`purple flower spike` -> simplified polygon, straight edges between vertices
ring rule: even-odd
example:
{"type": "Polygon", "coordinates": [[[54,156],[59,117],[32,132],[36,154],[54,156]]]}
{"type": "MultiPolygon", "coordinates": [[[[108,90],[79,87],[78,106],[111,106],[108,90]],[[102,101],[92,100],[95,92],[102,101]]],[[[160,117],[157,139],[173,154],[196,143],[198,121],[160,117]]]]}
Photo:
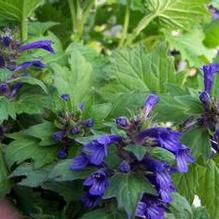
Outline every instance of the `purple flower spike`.
{"type": "Polygon", "coordinates": [[[28,61],[21,64],[16,67],[15,71],[20,71],[27,68],[33,67],[37,67],[43,69],[41,68],[45,68],[45,64],[44,64],[39,60],[34,60],[32,61],[28,61]]]}
{"type": "Polygon", "coordinates": [[[119,166],[119,170],[124,173],[128,173],[130,170],[130,166],[127,161],[122,161],[119,166]]]}
{"type": "Polygon", "coordinates": [[[81,199],[81,200],[85,205],[85,206],[89,208],[93,208],[97,207],[100,203],[101,201],[101,196],[97,196],[91,195],[88,193],[86,193],[81,199]]]}
{"type": "Polygon", "coordinates": [[[121,127],[124,128],[128,128],[129,126],[129,121],[127,117],[121,116],[116,119],[116,124],[121,127]]]}
{"type": "Polygon", "coordinates": [[[21,52],[28,50],[35,49],[42,49],[46,50],[51,53],[54,54],[55,54],[55,52],[52,47],[53,42],[50,40],[40,40],[42,41],[38,41],[30,43],[29,43],[20,47],[19,50],[21,52]]]}
{"type": "Polygon", "coordinates": [[[70,99],[70,95],[68,94],[65,94],[61,95],[61,97],[64,101],[68,101],[70,99]]]}
{"type": "Polygon", "coordinates": [[[209,95],[210,93],[213,85],[215,74],[216,73],[219,71],[219,64],[210,64],[208,65],[204,65],[202,68],[202,69],[204,73],[204,78],[205,90],[209,95]]]}
{"type": "Polygon", "coordinates": [[[98,170],[90,175],[90,176],[86,178],[83,184],[84,185],[89,187],[89,192],[91,195],[102,196],[104,195],[105,191],[109,184],[108,179],[108,177],[106,173],[102,170],[98,170]]]}
{"type": "Polygon", "coordinates": [[[136,213],[135,213],[137,217],[151,219],[164,219],[165,217],[165,208],[163,205],[163,204],[157,197],[149,195],[144,194],[144,195],[142,199],[138,204],[137,206],[136,213]]]}
{"type": "Polygon", "coordinates": [[[72,161],[72,163],[70,167],[71,170],[79,170],[83,169],[89,164],[89,160],[87,155],[83,153],[81,153],[81,154],[75,157],[72,161]]]}
{"type": "Polygon", "coordinates": [[[146,100],[144,106],[144,108],[145,120],[151,112],[155,106],[160,100],[160,97],[158,95],[154,94],[150,94],[146,100]]]}

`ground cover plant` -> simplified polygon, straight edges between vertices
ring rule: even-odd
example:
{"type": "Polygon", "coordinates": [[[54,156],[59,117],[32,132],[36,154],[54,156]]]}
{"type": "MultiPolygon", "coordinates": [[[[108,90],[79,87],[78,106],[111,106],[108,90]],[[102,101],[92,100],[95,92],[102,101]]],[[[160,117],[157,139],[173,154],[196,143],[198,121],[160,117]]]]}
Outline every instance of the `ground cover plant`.
{"type": "Polygon", "coordinates": [[[42,219],[132,219],[136,218],[155,219],[219,219],[219,157],[219,58],[217,49],[219,45],[219,2],[215,0],[36,0],[0,0],[0,192],[1,202],[8,201],[21,218],[42,219]]]}

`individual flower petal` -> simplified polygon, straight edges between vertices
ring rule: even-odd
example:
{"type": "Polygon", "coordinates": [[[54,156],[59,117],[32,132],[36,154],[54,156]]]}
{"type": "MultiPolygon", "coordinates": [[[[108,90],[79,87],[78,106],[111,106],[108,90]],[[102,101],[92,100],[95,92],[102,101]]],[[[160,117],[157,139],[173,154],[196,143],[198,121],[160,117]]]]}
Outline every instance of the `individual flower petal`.
{"type": "Polygon", "coordinates": [[[9,87],[7,83],[4,83],[0,84],[0,92],[3,93],[7,93],[9,91],[9,87]]]}
{"type": "Polygon", "coordinates": [[[211,103],[211,98],[208,92],[204,91],[205,92],[201,92],[199,95],[199,98],[200,100],[203,104],[206,109],[210,108],[209,107],[210,101],[211,103]]]}
{"type": "Polygon", "coordinates": [[[97,196],[91,195],[88,193],[86,193],[81,199],[81,200],[85,205],[86,207],[91,208],[97,207],[100,203],[101,201],[101,196],[97,196]]]}
{"type": "Polygon", "coordinates": [[[30,43],[23,45],[19,48],[19,52],[22,52],[27,50],[38,49],[42,49],[46,50],[51,53],[54,54],[55,54],[55,52],[53,48],[52,47],[53,42],[50,40],[40,40],[42,41],[38,41],[30,43]]]}
{"type": "Polygon", "coordinates": [[[41,68],[41,69],[45,67],[45,63],[44,65],[40,60],[34,60],[32,61],[28,61],[21,64],[16,67],[15,71],[20,71],[24,69],[32,67],[36,67],[41,68]]]}
{"type": "Polygon", "coordinates": [[[92,128],[94,126],[95,122],[95,120],[91,118],[92,119],[85,120],[83,121],[83,125],[88,128],[92,128]]]}
{"type": "Polygon", "coordinates": [[[150,94],[146,100],[144,106],[144,110],[145,120],[151,112],[155,106],[160,100],[160,97],[158,95],[154,94],[150,94]]]}
{"type": "Polygon", "coordinates": [[[10,94],[10,97],[14,97],[19,91],[23,86],[24,84],[21,82],[19,82],[15,84],[12,88],[12,90],[10,94]]]}
{"type": "Polygon", "coordinates": [[[70,167],[71,170],[78,170],[83,169],[89,164],[89,160],[87,155],[83,153],[82,153],[76,157],[72,160],[72,163],[70,167]]]}
{"type": "Polygon", "coordinates": [[[75,134],[75,135],[80,133],[80,127],[79,127],[75,126],[77,127],[72,128],[71,132],[73,133],[71,134],[75,134]]]}
{"type": "Polygon", "coordinates": [[[61,149],[58,153],[58,157],[62,159],[66,158],[68,155],[68,149],[65,147],[61,149]]]}
{"type": "Polygon", "coordinates": [[[64,132],[62,131],[58,131],[53,134],[53,139],[58,142],[62,141],[62,140],[64,136],[64,132]]]}
{"type": "Polygon", "coordinates": [[[219,64],[216,64],[212,63],[214,64],[204,65],[202,68],[202,69],[204,72],[204,77],[205,91],[210,94],[213,84],[215,75],[215,72],[216,74],[219,70],[219,64]]]}

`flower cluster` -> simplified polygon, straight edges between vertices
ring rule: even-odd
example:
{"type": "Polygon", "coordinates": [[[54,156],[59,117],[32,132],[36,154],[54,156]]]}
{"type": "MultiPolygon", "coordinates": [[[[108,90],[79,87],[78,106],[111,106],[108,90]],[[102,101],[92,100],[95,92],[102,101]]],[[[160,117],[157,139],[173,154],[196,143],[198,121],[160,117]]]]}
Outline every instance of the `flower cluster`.
{"type": "Polygon", "coordinates": [[[146,127],[151,123],[150,116],[153,109],[159,101],[159,97],[154,94],[150,94],[147,99],[144,106],[139,115],[133,117],[132,119],[122,116],[116,119],[117,128],[126,133],[122,136],[113,134],[107,135],[103,135],[84,145],[83,150],[80,155],[74,158],[72,162],[71,169],[75,171],[86,168],[88,166],[93,166],[97,168],[97,171],[93,173],[83,182],[87,192],[81,200],[89,207],[94,207],[98,205],[108,186],[110,186],[109,178],[121,171],[124,174],[131,174],[134,172],[140,174],[148,180],[158,193],[153,195],[142,191],[144,194],[139,201],[135,215],[141,218],[156,219],[163,219],[168,205],[168,204],[172,202],[172,192],[176,192],[176,189],[172,179],[172,174],[175,172],[188,172],[188,163],[192,163],[194,159],[191,155],[191,150],[180,142],[181,133],[168,128],[160,127],[146,127]],[[108,154],[109,147],[114,144],[117,149],[117,154],[120,158],[120,165],[115,169],[110,169],[106,161],[108,154]],[[154,148],[161,148],[168,151],[175,157],[175,161],[173,163],[169,163],[166,161],[155,157],[152,152],[154,148]],[[143,148],[145,152],[141,158],[141,159],[131,150],[126,150],[130,145],[143,148]]]}
{"type": "MultiPolygon", "coordinates": [[[[53,135],[53,139],[62,146],[58,153],[58,157],[61,158],[66,158],[68,155],[69,148],[72,143],[74,142],[74,138],[80,136],[82,136],[93,127],[95,123],[94,119],[91,118],[87,119],[82,119],[83,115],[84,106],[82,103],[79,108],[76,112],[69,112],[59,113],[55,121],[55,123],[58,129],[53,135]]],[[[70,101],[70,96],[67,94],[63,94],[62,96],[61,94],[61,99],[66,103],[70,101]]]]}
{"type": "Polygon", "coordinates": [[[215,98],[211,95],[212,87],[213,89],[214,80],[216,75],[219,71],[219,64],[208,64],[210,65],[203,66],[204,76],[204,87],[205,87],[204,91],[200,93],[199,97],[204,109],[204,112],[198,120],[198,125],[200,125],[207,128],[211,134],[211,140],[212,146],[214,150],[219,151],[219,104],[215,98]]]}
{"type": "Polygon", "coordinates": [[[43,49],[53,54],[55,53],[52,47],[52,41],[48,40],[43,40],[30,43],[23,45],[18,41],[14,40],[13,35],[12,37],[11,32],[8,28],[4,32],[4,34],[0,35],[0,69],[7,69],[14,73],[10,77],[7,81],[0,82],[0,94],[9,98],[11,98],[15,96],[22,87],[24,83],[20,82],[12,83],[21,77],[27,77],[28,75],[27,73],[23,73],[21,74],[19,73],[26,69],[32,67],[36,67],[41,69],[45,67],[45,64],[40,60],[39,59],[35,60],[27,61],[17,65],[17,61],[20,55],[25,51],[36,49],[43,49]]]}

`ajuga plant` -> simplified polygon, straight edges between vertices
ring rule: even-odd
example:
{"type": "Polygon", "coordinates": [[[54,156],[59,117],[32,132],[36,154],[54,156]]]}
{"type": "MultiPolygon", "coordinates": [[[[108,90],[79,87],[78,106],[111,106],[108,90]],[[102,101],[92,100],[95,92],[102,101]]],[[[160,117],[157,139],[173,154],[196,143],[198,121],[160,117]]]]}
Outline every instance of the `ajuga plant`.
{"type": "Polygon", "coordinates": [[[154,107],[159,101],[160,97],[154,94],[150,94],[146,100],[144,107],[141,109],[139,114],[129,118],[123,116],[119,117],[115,120],[116,126],[116,131],[98,136],[83,146],[82,153],[73,159],[70,167],[72,171],[77,171],[87,168],[91,166],[95,168],[94,172],[89,175],[83,182],[84,188],[84,195],[80,198],[88,208],[94,208],[98,206],[101,208],[105,208],[115,201],[113,198],[117,198],[118,206],[125,209],[129,218],[136,216],[140,218],[155,219],[162,219],[169,210],[169,204],[173,201],[172,194],[178,191],[173,181],[172,176],[175,172],[181,172],[183,173],[188,171],[188,164],[194,162],[190,149],[180,141],[182,133],[166,127],[161,127],[153,123],[151,115],[154,107]],[[116,156],[117,160],[112,166],[109,161],[111,156],[116,156]],[[109,151],[114,146],[113,154],[109,151]],[[126,185],[129,181],[130,185],[126,185]]]}

